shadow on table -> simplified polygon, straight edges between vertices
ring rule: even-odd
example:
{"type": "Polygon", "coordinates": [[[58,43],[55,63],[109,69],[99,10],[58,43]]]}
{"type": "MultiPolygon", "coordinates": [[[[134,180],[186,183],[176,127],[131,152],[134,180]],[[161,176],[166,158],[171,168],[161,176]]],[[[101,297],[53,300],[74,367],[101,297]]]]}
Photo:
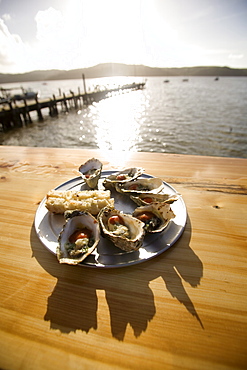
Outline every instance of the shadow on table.
{"type": "MultiPolygon", "coordinates": [[[[123,341],[128,323],[132,327],[136,338],[147,329],[148,322],[152,320],[156,312],[153,293],[149,286],[150,281],[162,276],[167,289],[174,298],[184,305],[188,312],[197,319],[203,329],[203,326],[194,306],[184,288],[182,279],[195,288],[199,285],[203,274],[203,264],[190,247],[191,225],[188,217],[185,230],[182,237],[177,241],[173,247],[155,258],[137,265],[114,269],[107,269],[89,268],[78,266],[60,265],[55,258],[40,242],[33,227],[31,233],[31,243],[33,255],[46,271],[57,278],[57,283],[52,293],[48,298],[47,309],[44,319],[50,323],[52,329],[57,329],[65,333],[78,330],[84,331],[88,333],[90,329],[97,329],[97,313],[98,307],[97,290],[105,291],[105,297],[109,310],[112,336],[123,341]],[[129,286],[128,281],[136,281],[135,286],[129,286]]],[[[104,313],[100,319],[108,321],[108,314],[104,313]]]]}

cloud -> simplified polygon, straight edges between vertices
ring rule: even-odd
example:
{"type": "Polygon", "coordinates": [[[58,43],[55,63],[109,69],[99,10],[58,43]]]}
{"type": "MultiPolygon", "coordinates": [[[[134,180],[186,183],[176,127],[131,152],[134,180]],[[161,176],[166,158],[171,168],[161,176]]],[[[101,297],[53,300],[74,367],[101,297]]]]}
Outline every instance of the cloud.
{"type": "Polygon", "coordinates": [[[36,16],[35,19],[37,26],[37,32],[36,36],[39,41],[44,42],[51,42],[54,40],[54,36],[58,38],[61,33],[63,35],[64,24],[64,20],[62,15],[61,12],[54,9],[50,7],[48,10],[43,11],[39,11],[36,16]]]}
{"type": "Polygon", "coordinates": [[[68,69],[84,67],[104,62],[141,63],[145,54],[142,39],[142,28],[140,23],[140,19],[137,15],[139,11],[138,2],[127,1],[121,4],[114,1],[107,2],[97,1],[84,2],[84,6],[80,6],[82,3],[75,0],[70,9],[63,13],[52,8],[38,12],[35,18],[37,26],[37,32],[36,55],[39,55],[39,61],[43,68],[53,68],[68,69]]]}
{"type": "Polygon", "coordinates": [[[11,34],[6,24],[5,20],[10,18],[8,17],[0,18],[0,73],[19,73],[39,69],[53,69],[51,68],[65,69],[69,64],[69,68],[73,68],[73,64],[78,58],[78,50],[77,38],[73,36],[74,29],[72,18],[69,25],[67,19],[63,17],[62,13],[52,8],[38,12],[35,18],[36,24],[36,36],[32,43],[23,42],[20,36],[16,34],[11,34]]]}
{"type": "Polygon", "coordinates": [[[10,21],[11,19],[11,15],[6,13],[7,14],[3,14],[2,17],[4,21],[10,21]]]}
{"type": "Polygon", "coordinates": [[[25,56],[27,49],[25,45],[17,34],[11,34],[8,29],[3,19],[0,18],[0,51],[1,49],[0,58],[0,71],[3,73],[8,72],[9,70],[8,66],[12,66],[13,70],[13,72],[17,59],[19,63],[19,58],[23,59],[23,56],[25,56]]]}

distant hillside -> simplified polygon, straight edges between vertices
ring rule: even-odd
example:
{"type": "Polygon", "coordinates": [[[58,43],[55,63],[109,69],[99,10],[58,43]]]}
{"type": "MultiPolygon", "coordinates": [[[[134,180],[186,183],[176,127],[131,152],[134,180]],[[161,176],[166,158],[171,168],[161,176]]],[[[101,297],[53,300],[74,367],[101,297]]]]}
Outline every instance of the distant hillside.
{"type": "Polygon", "coordinates": [[[117,63],[107,63],[101,64],[92,67],[72,70],[67,71],[61,70],[34,71],[21,74],[0,74],[0,83],[35,81],[62,80],[67,79],[79,79],[84,72],[86,78],[94,78],[116,76],[168,76],[166,77],[173,76],[247,76],[247,69],[235,69],[227,67],[207,66],[176,68],[154,68],[142,65],[129,65],[117,63]]]}

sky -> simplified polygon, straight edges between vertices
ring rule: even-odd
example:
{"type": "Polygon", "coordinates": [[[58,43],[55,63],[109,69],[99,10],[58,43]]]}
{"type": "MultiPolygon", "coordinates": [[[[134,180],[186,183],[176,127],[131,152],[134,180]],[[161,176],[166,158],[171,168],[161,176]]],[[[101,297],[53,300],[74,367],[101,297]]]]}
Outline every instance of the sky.
{"type": "Polygon", "coordinates": [[[89,67],[102,63],[113,62],[131,64],[140,64],[153,67],[227,66],[234,68],[247,68],[247,0],[0,0],[0,73],[21,73],[37,70],[59,69],[66,70],[89,67]]]}

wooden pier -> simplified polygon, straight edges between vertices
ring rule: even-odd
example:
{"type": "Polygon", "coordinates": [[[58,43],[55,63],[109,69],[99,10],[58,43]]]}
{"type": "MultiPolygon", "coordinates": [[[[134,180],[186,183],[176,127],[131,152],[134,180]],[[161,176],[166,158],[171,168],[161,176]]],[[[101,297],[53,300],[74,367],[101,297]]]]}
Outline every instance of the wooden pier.
{"type": "Polygon", "coordinates": [[[79,88],[77,94],[72,91],[67,95],[63,94],[59,90],[59,96],[53,95],[51,98],[39,100],[38,97],[31,101],[23,100],[17,103],[10,100],[1,103],[0,108],[0,123],[2,127],[2,131],[6,131],[16,127],[21,127],[28,123],[32,123],[30,112],[36,111],[38,120],[43,121],[42,109],[48,108],[50,116],[58,116],[59,112],[59,105],[60,107],[60,111],[68,112],[70,108],[79,109],[92,103],[111,96],[116,93],[120,93],[135,90],[143,89],[145,85],[145,82],[141,83],[136,83],[128,84],[114,88],[98,89],[92,92],[87,92],[86,87],[84,82],[84,93],[81,93],[79,88]]]}

